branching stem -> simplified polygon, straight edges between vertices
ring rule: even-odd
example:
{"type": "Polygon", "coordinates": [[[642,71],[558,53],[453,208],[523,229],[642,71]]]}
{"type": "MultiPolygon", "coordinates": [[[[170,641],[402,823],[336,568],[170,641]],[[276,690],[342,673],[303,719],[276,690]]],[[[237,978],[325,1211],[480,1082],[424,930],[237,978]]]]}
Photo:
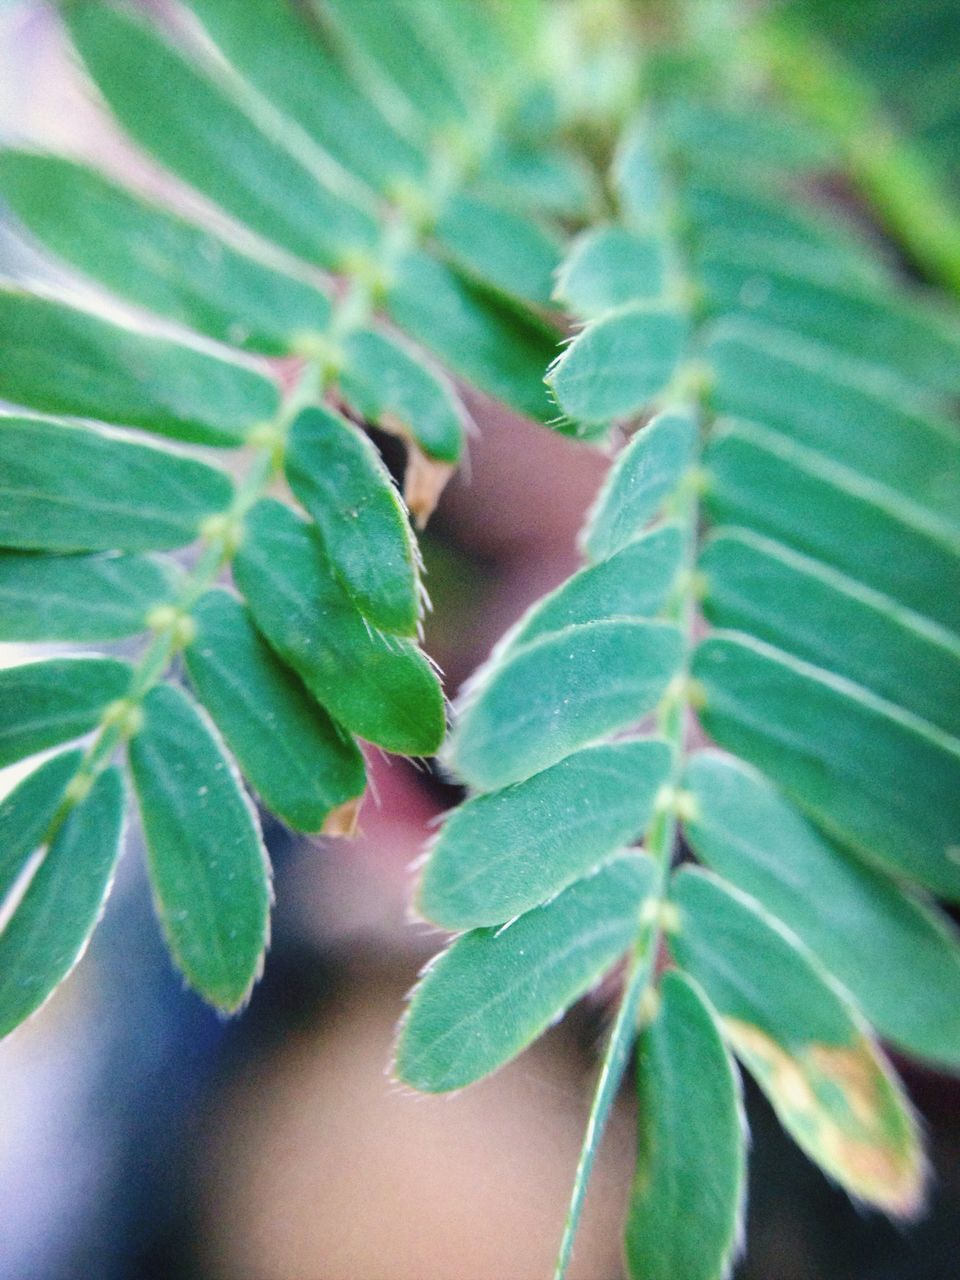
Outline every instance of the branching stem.
{"type": "MultiPolygon", "coordinates": [[[[283,471],[286,442],[293,422],[304,407],[323,401],[338,379],[340,345],[348,335],[369,322],[379,307],[399,261],[430,232],[430,222],[461,180],[471,154],[468,148],[453,149],[438,139],[427,178],[417,201],[396,200],[383,216],[377,248],[354,262],[343,264],[348,286],[333,306],[326,330],[315,335],[302,352],[303,364],[274,421],[258,425],[248,435],[249,464],[228,508],[205,521],[200,531],[200,553],[180,584],[174,599],[154,611],[153,635],[131,673],[131,681],[125,697],[107,707],[42,841],[47,848],[74,807],[85,798],[94,782],[142,723],[144,701],[151,690],[167,676],[172,663],[194,637],[192,610],[202,595],[214,585],[239,548],[247,515],[283,471]]],[[[476,145],[488,149],[493,136],[488,119],[478,119],[476,145]]]]}
{"type": "Polygon", "coordinates": [[[602,1134],[629,1061],[630,1053],[644,1010],[644,996],[652,987],[664,928],[665,906],[677,835],[677,799],[685,770],[687,733],[690,710],[690,661],[695,641],[696,595],[695,565],[699,522],[699,475],[694,468],[680,490],[675,515],[684,535],[684,554],[675,592],[666,612],[667,618],[679,625],[685,640],[681,670],[666,692],[657,713],[657,727],[672,749],[671,771],[646,840],[646,850],[655,865],[655,881],[643,907],[638,934],[629,958],[622,995],[607,1045],[590,1110],[553,1279],[565,1280],[590,1178],[602,1134]]]}

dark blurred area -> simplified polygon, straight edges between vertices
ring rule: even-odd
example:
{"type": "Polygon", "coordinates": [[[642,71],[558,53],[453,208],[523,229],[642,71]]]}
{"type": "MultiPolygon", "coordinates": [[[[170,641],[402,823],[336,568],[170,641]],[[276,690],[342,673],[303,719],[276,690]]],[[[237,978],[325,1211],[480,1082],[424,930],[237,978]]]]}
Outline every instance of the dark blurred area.
{"type": "MultiPolygon", "coordinates": [[[[532,1049],[494,1078],[451,1098],[421,1098],[399,1089],[388,1076],[391,1042],[405,994],[440,938],[407,918],[413,863],[431,824],[459,795],[437,772],[370,754],[374,793],[365,801],[359,839],[307,841],[266,822],[278,900],[266,973],[243,1017],[225,1023],[181,987],[156,929],[135,831],[102,925],[78,971],[42,1013],[0,1047],[0,1280],[541,1280],[550,1275],[587,1112],[610,991],[593,994],[532,1049]]],[[[468,467],[448,487],[423,542],[432,610],[425,638],[452,694],[524,607],[576,567],[576,531],[607,463],[604,457],[467,395],[475,425],[468,467]]],[[[900,1061],[908,1089],[926,1124],[935,1176],[929,1214],[905,1228],[854,1208],[784,1138],[763,1099],[747,1087],[752,1143],[748,1250],[736,1274],[746,1280],[955,1280],[960,1270],[960,1084],[900,1061]]],[[[882,0],[803,0],[822,30],[895,90],[891,106],[947,162],[945,139],[960,133],[960,94],[949,91],[942,32],[952,19],[954,46],[960,48],[960,10],[947,0],[911,7],[882,0]],[[938,85],[939,114],[904,86],[938,85]]],[[[5,134],[125,164],[125,155],[74,83],[53,14],[32,3],[0,7],[0,126],[5,134]]],[[[574,1280],[620,1280],[620,1226],[634,1158],[630,1099],[625,1096],[614,1114],[596,1171],[570,1277],[574,1280]]],[[[23,252],[0,227],[0,273],[23,270],[23,252]]]]}

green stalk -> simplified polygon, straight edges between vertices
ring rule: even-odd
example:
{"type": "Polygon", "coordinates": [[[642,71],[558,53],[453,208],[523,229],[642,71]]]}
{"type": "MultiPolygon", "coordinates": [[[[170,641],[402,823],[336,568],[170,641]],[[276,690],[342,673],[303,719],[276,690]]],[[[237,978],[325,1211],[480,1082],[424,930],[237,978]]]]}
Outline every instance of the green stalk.
{"type": "MultiPolygon", "coordinates": [[[[684,797],[681,787],[686,766],[688,727],[697,700],[690,672],[694,648],[699,588],[696,571],[701,508],[702,477],[698,459],[684,478],[672,502],[670,514],[683,532],[683,556],[674,591],[664,610],[664,618],[678,626],[684,640],[680,669],[668,686],[656,711],[657,730],[671,748],[671,770],[658,799],[655,814],[643,845],[657,868],[653,888],[641,911],[637,936],[629,957],[623,993],[601,1067],[582,1146],[553,1279],[565,1280],[590,1178],[602,1134],[625,1072],[636,1033],[655,1012],[655,1003],[649,999],[656,976],[656,962],[665,932],[671,927],[668,891],[684,797]]],[[[661,232],[673,248],[674,286],[696,322],[693,310],[696,293],[688,271],[683,219],[669,179],[667,156],[660,157],[667,180],[659,219],[661,232]]],[[[703,438],[709,419],[706,384],[696,358],[692,353],[657,403],[658,412],[673,409],[696,414],[703,438]]]]}
{"type": "Polygon", "coordinates": [[[671,682],[657,711],[657,728],[671,747],[672,761],[670,776],[662,791],[645,846],[657,869],[653,888],[643,907],[637,937],[630,955],[623,992],[601,1066],[582,1145],[553,1280],[565,1280],[589,1182],[603,1132],[624,1075],[637,1031],[645,1019],[645,995],[651,990],[663,934],[669,923],[667,897],[681,802],[680,788],[685,768],[687,731],[691,705],[689,669],[693,649],[696,608],[696,580],[694,571],[699,521],[699,473],[694,469],[678,497],[677,518],[684,532],[684,559],[674,596],[664,615],[683,629],[684,651],[681,670],[671,682]]]}

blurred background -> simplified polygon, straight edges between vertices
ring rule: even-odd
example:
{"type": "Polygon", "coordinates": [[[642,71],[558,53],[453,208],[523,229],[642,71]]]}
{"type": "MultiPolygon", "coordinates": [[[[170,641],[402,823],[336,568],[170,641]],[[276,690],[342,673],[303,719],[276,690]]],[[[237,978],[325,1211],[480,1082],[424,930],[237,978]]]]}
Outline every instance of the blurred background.
{"type": "MultiPolygon", "coordinates": [[[[225,1023],[181,987],[155,928],[135,831],[102,925],[81,967],[43,1012],[0,1046],[0,1280],[543,1280],[552,1269],[605,1024],[605,992],[594,993],[531,1050],[496,1077],[452,1098],[424,1099],[399,1091],[387,1077],[391,1043],[406,991],[440,939],[407,918],[411,871],[429,826],[459,795],[436,774],[378,756],[369,760],[376,794],[365,802],[357,840],[304,840],[267,824],[276,877],[274,939],[266,974],[243,1018],[225,1023]]],[[[576,567],[575,535],[607,460],[465,393],[476,427],[468,467],[448,488],[423,543],[433,610],[425,638],[452,694],[526,605],[576,567]]],[[[960,1092],[957,1082],[898,1062],[929,1131],[936,1182],[929,1216],[901,1229],[853,1209],[786,1141],[756,1091],[747,1093],[753,1141],[748,1252],[736,1272],[745,1280],[954,1280],[960,1273],[960,1092]]],[[[955,165],[960,128],[960,6],[947,0],[905,6],[897,0],[804,0],[811,19],[889,98],[889,107],[940,168],[955,165]]],[[[105,122],[83,90],[50,8],[24,2],[0,5],[0,135],[96,158],[149,184],[156,179],[105,122]]],[[[619,1280],[619,1234],[633,1158],[629,1099],[624,1096],[604,1142],[570,1280],[619,1280]]],[[[28,251],[0,220],[0,275],[36,270],[28,251]]],[[[400,466],[396,445],[384,439],[384,452],[400,466]]],[[[9,769],[0,776],[0,792],[15,781],[9,769]]]]}

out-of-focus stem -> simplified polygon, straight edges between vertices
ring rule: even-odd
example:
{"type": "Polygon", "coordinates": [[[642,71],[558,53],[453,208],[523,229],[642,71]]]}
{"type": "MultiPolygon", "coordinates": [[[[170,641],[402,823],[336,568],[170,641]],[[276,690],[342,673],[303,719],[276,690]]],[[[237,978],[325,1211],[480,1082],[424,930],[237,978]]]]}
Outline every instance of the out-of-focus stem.
{"type": "Polygon", "coordinates": [[[924,276],[960,295],[960,214],[922,154],[897,130],[874,91],[847,61],[816,36],[782,20],[757,25],[745,33],[746,55],[758,58],[767,67],[775,82],[810,119],[833,138],[844,166],[882,224],[924,276]]]}

